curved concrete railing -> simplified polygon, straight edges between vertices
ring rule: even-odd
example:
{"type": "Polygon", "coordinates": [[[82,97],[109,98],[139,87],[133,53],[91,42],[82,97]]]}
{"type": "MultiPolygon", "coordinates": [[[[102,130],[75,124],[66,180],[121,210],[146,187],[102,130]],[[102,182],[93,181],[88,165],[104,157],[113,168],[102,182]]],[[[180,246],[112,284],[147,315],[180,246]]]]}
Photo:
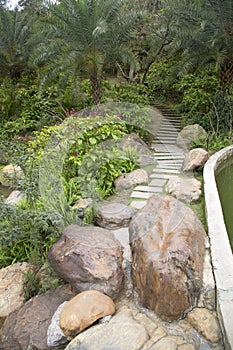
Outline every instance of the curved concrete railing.
{"type": "Polygon", "coordinates": [[[217,310],[223,334],[225,346],[227,350],[233,349],[233,257],[226,229],[215,178],[215,173],[218,167],[228,158],[233,156],[233,145],[218,152],[210,157],[204,168],[204,185],[206,208],[206,214],[211,250],[211,254],[216,286],[217,310]]]}

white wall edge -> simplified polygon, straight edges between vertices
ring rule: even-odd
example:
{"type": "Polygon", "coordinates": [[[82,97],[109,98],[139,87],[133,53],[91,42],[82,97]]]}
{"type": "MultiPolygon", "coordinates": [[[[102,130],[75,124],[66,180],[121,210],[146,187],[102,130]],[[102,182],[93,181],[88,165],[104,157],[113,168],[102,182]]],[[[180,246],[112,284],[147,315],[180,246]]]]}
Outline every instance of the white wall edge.
{"type": "Polygon", "coordinates": [[[225,348],[227,350],[233,350],[233,257],[224,220],[222,209],[215,178],[215,173],[219,166],[228,158],[233,156],[233,145],[219,151],[209,158],[204,168],[204,187],[206,211],[206,216],[208,228],[208,233],[210,240],[210,244],[211,256],[216,287],[216,297],[217,311],[223,335],[225,348]]]}

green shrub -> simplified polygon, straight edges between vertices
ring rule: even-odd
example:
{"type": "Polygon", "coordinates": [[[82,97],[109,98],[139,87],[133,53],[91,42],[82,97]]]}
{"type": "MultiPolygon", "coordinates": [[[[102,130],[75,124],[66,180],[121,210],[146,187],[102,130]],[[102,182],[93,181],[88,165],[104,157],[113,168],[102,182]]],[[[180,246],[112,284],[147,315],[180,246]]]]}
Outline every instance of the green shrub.
{"type": "Polygon", "coordinates": [[[36,260],[42,263],[46,257],[48,250],[55,241],[58,236],[58,232],[55,226],[52,224],[50,214],[40,210],[30,209],[26,206],[17,206],[7,205],[0,200],[0,269],[13,263],[18,262],[36,260]]]}

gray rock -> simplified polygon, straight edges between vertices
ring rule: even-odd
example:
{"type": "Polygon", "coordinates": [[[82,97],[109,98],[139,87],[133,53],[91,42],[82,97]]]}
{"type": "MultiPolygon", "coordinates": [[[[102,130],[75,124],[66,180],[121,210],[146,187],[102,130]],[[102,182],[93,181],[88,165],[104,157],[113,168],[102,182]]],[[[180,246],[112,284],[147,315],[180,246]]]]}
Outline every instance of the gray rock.
{"type": "Polygon", "coordinates": [[[189,203],[190,203],[199,199],[201,195],[201,182],[197,180],[194,178],[182,178],[177,176],[173,176],[175,177],[170,178],[168,182],[165,187],[166,192],[167,192],[178,199],[183,200],[189,203]]]}
{"type": "Polygon", "coordinates": [[[143,169],[137,169],[129,173],[122,174],[118,177],[115,179],[114,184],[117,190],[120,191],[129,189],[138,184],[147,184],[148,182],[148,176],[147,172],[143,169]]]}
{"type": "Polygon", "coordinates": [[[128,226],[130,221],[132,217],[135,213],[136,212],[132,207],[119,203],[115,203],[115,202],[103,206],[97,209],[95,213],[95,221],[98,226],[109,229],[117,229],[128,226]]]}
{"type": "Polygon", "coordinates": [[[119,242],[110,231],[99,227],[90,226],[88,227],[82,227],[75,225],[69,225],[64,231],[62,235],[49,251],[48,255],[48,259],[51,265],[58,275],[71,284],[76,293],[92,289],[97,290],[109,296],[113,299],[117,299],[122,289],[123,275],[122,262],[123,258],[122,253],[122,248],[119,242]]]}
{"type": "Polygon", "coordinates": [[[47,343],[47,331],[48,327],[51,322],[52,317],[58,306],[66,300],[69,300],[73,295],[70,290],[70,289],[67,285],[49,291],[41,295],[37,295],[28,301],[19,309],[10,314],[5,321],[0,331],[0,349],[9,350],[23,350],[27,349],[40,350],[49,350],[47,343]]]}
{"type": "Polygon", "coordinates": [[[189,125],[183,128],[179,133],[176,141],[178,146],[186,150],[191,148],[193,142],[202,140],[203,144],[206,141],[207,137],[208,136],[206,132],[200,125],[196,124],[192,125],[189,125]]]}
{"type": "Polygon", "coordinates": [[[10,187],[14,188],[18,182],[22,181],[24,178],[24,174],[20,166],[12,164],[10,164],[6,166],[0,171],[0,182],[3,186],[10,187]]]}
{"type": "Polygon", "coordinates": [[[122,311],[111,319],[109,323],[95,326],[85,331],[72,340],[65,350],[132,350],[139,350],[143,345],[149,338],[148,334],[145,328],[134,320],[130,311],[122,311]]]}
{"type": "Polygon", "coordinates": [[[201,148],[195,148],[197,149],[192,149],[186,156],[183,163],[182,167],[182,171],[187,172],[192,171],[201,166],[203,166],[208,159],[209,157],[209,153],[205,150],[201,148]]]}
{"type": "Polygon", "coordinates": [[[67,302],[68,301],[65,301],[58,307],[53,316],[50,324],[47,331],[47,344],[49,348],[53,348],[59,346],[68,342],[67,338],[62,331],[59,324],[60,320],[60,315],[62,310],[67,302]]]}
{"type": "Polygon", "coordinates": [[[188,311],[190,307],[195,306],[202,286],[203,263],[205,251],[205,232],[200,222],[192,210],[177,200],[170,196],[153,195],[148,201],[145,207],[140,210],[132,219],[129,227],[130,241],[132,252],[132,272],[134,285],[138,291],[140,300],[144,306],[153,310],[163,319],[168,321],[180,318],[188,311]]]}
{"type": "Polygon", "coordinates": [[[14,205],[18,204],[21,200],[22,199],[26,196],[25,195],[23,192],[17,190],[13,190],[15,191],[12,191],[10,195],[6,198],[5,203],[8,204],[14,205]]]}

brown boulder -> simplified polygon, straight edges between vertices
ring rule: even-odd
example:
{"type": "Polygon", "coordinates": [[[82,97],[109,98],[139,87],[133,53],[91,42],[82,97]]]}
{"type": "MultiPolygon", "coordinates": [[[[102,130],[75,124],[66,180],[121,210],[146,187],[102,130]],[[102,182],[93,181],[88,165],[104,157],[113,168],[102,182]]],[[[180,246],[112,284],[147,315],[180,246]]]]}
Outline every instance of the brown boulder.
{"type": "Polygon", "coordinates": [[[17,309],[23,305],[24,301],[24,277],[25,273],[29,272],[33,273],[35,271],[35,267],[25,262],[17,263],[7,267],[0,270],[0,282],[1,280],[0,287],[0,325],[9,314],[17,309]]]}
{"type": "Polygon", "coordinates": [[[47,330],[54,313],[60,304],[66,300],[68,300],[73,296],[68,286],[67,285],[49,291],[44,294],[34,297],[28,301],[19,309],[10,314],[5,321],[0,331],[0,349],[9,350],[23,350],[27,349],[42,350],[48,350],[47,341],[47,330]]]}
{"type": "Polygon", "coordinates": [[[128,226],[130,221],[132,217],[135,213],[135,211],[132,207],[124,205],[125,204],[119,203],[115,203],[115,202],[103,206],[97,209],[96,213],[95,214],[95,220],[97,225],[104,228],[111,229],[116,229],[128,226]]]}
{"type": "Polygon", "coordinates": [[[17,183],[23,180],[24,178],[24,174],[20,166],[12,164],[10,164],[6,166],[0,171],[0,182],[3,186],[10,187],[15,187],[17,183]]]}
{"type": "Polygon", "coordinates": [[[122,249],[119,242],[110,231],[95,226],[82,227],[75,225],[69,225],[64,231],[62,235],[56,243],[51,248],[48,254],[48,259],[56,273],[66,281],[70,283],[73,288],[76,292],[81,292],[87,290],[97,290],[109,296],[113,299],[116,299],[120,293],[122,286],[123,275],[122,264],[122,249]]]}
{"type": "Polygon", "coordinates": [[[186,172],[194,170],[199,167],[204,165],[206,161],[207,161],[209,157],[209,153],[205,150],[201,148],[194,148],[196,149],[192,149],[186,156],[183,163],[182,167],[182,171],[184,171],[186,172]]]}
{"type": "Polygon", "coordinates": [[[182,203],[172,197],[168,196],[153,195],[146,204],[132,219],[129,227],[130,239],[133,260],[132,267],[133,281],[143,305],[155,311],[163,320],[172,320],[182,317],[196,302],[199,295],[202,284],[202,278],[203,262],[205,251],[205,231],[193,211],[182,203]]]}
{"type": "Polygon", "coordinates": [[[81,332],[92,324],[97,320],[106,316],[114,314],[115,310],[115,306],[113,301],[107,296],[97,291],[93,290],[89,290],[81,293],[77,295],[68,302],[66,303],[61,312],[60,317],[60,326],[63,332],[67,337],[72,338],[76,335],[81,332]]]}

